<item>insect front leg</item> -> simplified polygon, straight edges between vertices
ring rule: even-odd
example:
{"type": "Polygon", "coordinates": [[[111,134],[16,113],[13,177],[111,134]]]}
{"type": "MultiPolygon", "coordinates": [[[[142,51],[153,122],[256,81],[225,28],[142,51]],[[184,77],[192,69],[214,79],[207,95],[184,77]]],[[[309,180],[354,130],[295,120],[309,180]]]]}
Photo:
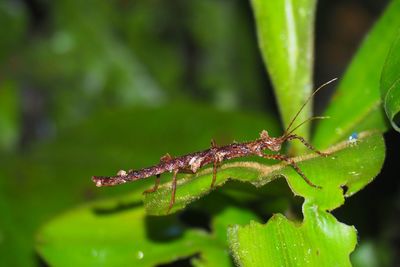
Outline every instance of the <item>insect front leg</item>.
{"type": "Polygon", "coordinates": [[[329,153],[325,153],[318,150],[309,143],[302,137],[295,134],[291,134],[293,135],[290,135],[285,139],[288,140],[288,141],[296,139],[303,143],[306,147],[318,154],[322,156],[326,157],[330,155],[329,153]]]}
{"type": "Polygon", "coordinates": [[[165,154],[165,155],[160,158],[160,163],[165,163],[170,161],[174,158],[168,153],[165,154]]]}
{"type": "Polygon", "coordinates": [[[283,161],[289,164],[303,179],[307,184],[315,188],[323,188],[320,186],[316,185],[309,180],[299,167],[296,162],[295,162],[290,158],[284,155],[278,154],[264,154],[262,153],[257,155],[267,159],[273,159],[283,161]]]}

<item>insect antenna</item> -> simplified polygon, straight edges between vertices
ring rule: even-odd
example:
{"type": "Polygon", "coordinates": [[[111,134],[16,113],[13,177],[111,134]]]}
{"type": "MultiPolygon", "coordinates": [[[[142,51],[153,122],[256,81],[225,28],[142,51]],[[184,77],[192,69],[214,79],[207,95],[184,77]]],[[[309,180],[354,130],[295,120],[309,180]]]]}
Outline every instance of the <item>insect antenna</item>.
{"type": "MultiPolygon", "coordinates": [[[[311,99],[317,92],[329,84],[337,80],[337,78],[334,78],[326,82],[320,86],[308,97],[299,110],[293,118],[288,126],[284,132],[283,136],[287,136],[290,129],[294,122],[297,118],[301,112],[311,99]]],[[[290,131],[290,133],[291,133],[301,125],[313,119],[311,118],[310,118],[298,126],[295,127],[295,129],[290,131]]],[[[318,117],[314,117],[312,118],[316,118],[318,117]]]]}
{"type": "Polygon", "coordinates": [[[327,119],[331,117],[327,116],[313,116],[315,117],[311,117],[302,122],[298,125],[293,128],[293,129],[289,131],[291,132],[287,132],[285,136],[287,136],[291,134],[300,127],[306,123],[307,123],[313,120],[322,119],[327,119]]]}

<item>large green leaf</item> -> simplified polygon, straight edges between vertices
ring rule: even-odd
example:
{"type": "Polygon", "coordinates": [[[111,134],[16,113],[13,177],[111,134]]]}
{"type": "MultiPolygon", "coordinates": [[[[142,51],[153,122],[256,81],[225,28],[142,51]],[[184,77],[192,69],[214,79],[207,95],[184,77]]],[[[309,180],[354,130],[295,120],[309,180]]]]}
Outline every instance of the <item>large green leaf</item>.
{"type": "MultiPolygon", "coordinates": [[[[294,116],[311,92],[312,88],[313,57],[314,25],[316,0],[294,0],[276,1],[252,0],[252,4],[255,16],[260,49],[274,86],[275,92],[278,102],[280,112],[286,128],[294,116]]],[[[311,105],[308,105],[300,115],[297,121],[302,121],[311,116],[311,105]]],[[[309,126],[305,125],[296,132],[306,138],[309,136],[309,126]]],[[[297,145],[295,149],[299,151],[304,151],[303,147],[297,145]]]]}
{"type": "Polygon", "coordinates": [[[394,129],[400,131],[400,71],[400,39],[399,35],[393,43],[390,51],[388,55],[382,72],[381,81],[381,95],[384,107],[387,115],[394,129]]]}
{"type": "Polygon", "coordinates": [[[136,190],[129,195],[89,204],[70,211],[52,220],[43,227],[37,236],[36,247],[41,256],[52,266],[124,266],[128,263],[133,266],[154,266],[158,264],[171,262],[183,258],[200,255],[192,258],[192,263],[196,266],[210,267],[215,266],[232,266],[227,244],[226,230],[229,224],[242,225],[258,218],[249,211],[230,206],[226,199],[219,199],[220,210],[213,212],[212,230],[210,234],[198,229],[190,229],[184,226],[175,216],[161,217],[147,217],[140,201],[140,191],[136,190]]]}
{"type": "Polygon", "coordinates": [[[249,266],[253,267],[272,266],[351,266],[349,258],[349,255],[355,247],[357,240],[356,230],[352,227],[340,223],[330,214],[318,208],[318,206],[308,204],[304,204],[303,210],[304,214],[304,222],[300,225],[293,222],[289,221],[283,216],[279,214],[273,216],[266,225],[253,222],[244,227],[236,226],[229,228],[229,236],[231,247],[234,257],[239,266],[249,266]]]}
{"type": "Polygon", "coordinates": [[[215,244],[205,232],[193,230],[187,231],[177,222],[176,218],[164,218],[160,220],[146,216],[140,202],[120,203],[122,208],[116,207],[110,209],[109,204],[104,208],[97,204],[71,211],[52,221],[41,230],[37,238],[37,250],[51,266],[123,266],[127,264],[134,266],[153,266],[157,264],[170,262],[180,258],[192,256],[206,246],[211,247],[215,250],[223,250],[218,243],[215,244]],[[125,205],[129,209],[124,209],[125,205]]]}
{"type": "MultiPolygon", "coordinates": [[[[384,142],[382,136],[378,134],[365,133],[360,134],[360,139],[356,145],[344,141],[328,149],[327,152],[332,154],[328,157],[320,157],[315,154],[311,154],[294,158],[304,173],[316,184],[323,187],[322,189],[314,188],[308,185],[291,167],[284,164],[266,165],[267,162],[245,161],[238,161],[222,165],[218,171],[216,189],[224,184],[230,179],[235,179],[245,182],[250,182],[256,186],[262,186],[275,179],[282,176],[286,178],[293,192],[307,199],[307,201],[316,205],[322,209],[332,210],[344,203],[344,196],[350,196],[360,190],[378,174],[382,166],[385,154],[384,142]],[[343,186],[347,187],[347,191],[343,193],[343,186]]],[[[178,182],[175,204],[170,212],[181,210],[192,202],[211,192],[210,185],[212,177],[212,168],[208,168],[194,175],[184,175],[178,182]]],[[[171,194],[171,182],[163,184],[155,193],[145,194],[144,201],[148,214],[157,215],[163,215],[167,213],[171,194]]]]}
{"type": "Polygon", "coordinates": [[[315,137],[313,143],[320,148],[325,148],[336,143],[350,135],[354,131],[358,132],[361,131],[374,129],[385,130],[387,127],[386,119],[381,104],[381,100],[379,92],[379,86],[380,76],[385,59],[393,39],[397,36],[400,23],[400,0],[393,0],[381,17],[367,36],[362,45],[354,57],[330,103],[324,115],[329,116],[330,120],[323,120],[317,125],[315,137]]]}

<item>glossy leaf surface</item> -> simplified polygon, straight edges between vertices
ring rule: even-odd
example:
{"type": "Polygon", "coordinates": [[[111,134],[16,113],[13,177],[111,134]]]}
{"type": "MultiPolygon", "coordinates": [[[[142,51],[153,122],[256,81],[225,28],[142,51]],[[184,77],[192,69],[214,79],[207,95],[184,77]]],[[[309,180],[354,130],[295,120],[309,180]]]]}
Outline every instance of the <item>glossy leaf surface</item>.
{"type": "MultiPolygon", "coordinates": [[[[393,43],[389,53],[386,60],[382,73],[381,80],[381,95],[383,104],[387,115],[393,127],[396,131],[400,131],[400,71],[400,37],[398,36],[393,43]]],[[[399,29],[400,32],[400,26],[399,29]]]]}
{"type": "Polygon", "coordinates": [[[252,222],[244,227],[236,226],[229,229],[229,238],[234,257],[239,266],[250,266],[255,267],[272,266],[350,266],[349,255],[356,245],[357,237],[355,228],[340,223],[329,213],[321,210],[316,206],[305,204],[303,208],[304,214],[304,221],[300,225],[290,221],[285,217],[279,214],[273,216],[266,225],[252,222]]]}

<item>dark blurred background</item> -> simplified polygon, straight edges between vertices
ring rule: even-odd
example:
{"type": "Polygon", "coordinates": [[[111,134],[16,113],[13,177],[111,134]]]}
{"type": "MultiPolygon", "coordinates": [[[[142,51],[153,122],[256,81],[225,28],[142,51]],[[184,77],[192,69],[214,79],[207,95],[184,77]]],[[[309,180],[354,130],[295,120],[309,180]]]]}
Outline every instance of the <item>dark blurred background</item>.
{"type": "MultiPolygon", "coordinates": [[[[3,150],[13,151],[26,148],[32,141],[51,138],[64,127],[68,127],[99,110],[123,106],[157,106],[175,99],[187,99],[210,103],[222,109],[232,109],[276,112],[270,84],[257,47],[255,27],[249,2],[236,0],[212,1],[167,1],[108,1],[100,4],[96,1],[49,1],[41,0],[17,1],[3,1],[0,5],[2,31],[0,49],[2,103],[0,145],[3,150]]],[[[320,84],[334,77],[340,77],[365,35],[386,6],[387,1],[320,1],[317,10],[316,33],[315,83],[320,84]]],[[[326,105],[330,91],[317,95],[316,108],[319,114],[326,105]]]]}
{"type": "MultiPolygon", "coordinates": [[[[6,175],[14,170],[26,167],[24,158],[36,158],[43,143],[63,142],[63,133],[80,127],[84,121],[96,120],[100,114],[134,108],[160,108],[179,103],[212,107],[216,110],[260,114],[277,114],[271,86],[258,49],[253,18],[249,2],[236,0],[164,0],[139,1],[117,0],[112,1],[46,0],[9,1],[3,0],[0,5],[0,155],[2,162],[0,166],[11,165],[10,170],[4,170],[0,182],[1,218],[3,222],[20,208],[19,204],[7,205],[14,200],[7,184],[12,177],[6,175]]],[[[345,205],[334,212],[340,221],[357,226],[360,238],[359,249],[355,257],[370,257],[369,266],[400,266],[399,252],[400,244],[399,215],[400,208],[399,183],[394,174],[394,163],[399,161],[399,134],[392,131],[385,135],[388,153],[383,172],[374,183],[348,200],[345,205]]],[[[334,1],[319,1],[317,9],[315,55],[315,85],[320,84],[334,77],[341,77],[363,38],[387,5],[388,1],[364,0],[340,0],[334,1]]],[[[333,91],[328,89],[315,97],[315,113],[322,113],[333,91]]],[[[144,117],[135,119],[138,132],[142,124],[155,124],[144,117]]],[[[64,151],[51,148],[52,153],[64,151]]],[[[0,247],[3,239],[0,231],[0,247]]]]}

